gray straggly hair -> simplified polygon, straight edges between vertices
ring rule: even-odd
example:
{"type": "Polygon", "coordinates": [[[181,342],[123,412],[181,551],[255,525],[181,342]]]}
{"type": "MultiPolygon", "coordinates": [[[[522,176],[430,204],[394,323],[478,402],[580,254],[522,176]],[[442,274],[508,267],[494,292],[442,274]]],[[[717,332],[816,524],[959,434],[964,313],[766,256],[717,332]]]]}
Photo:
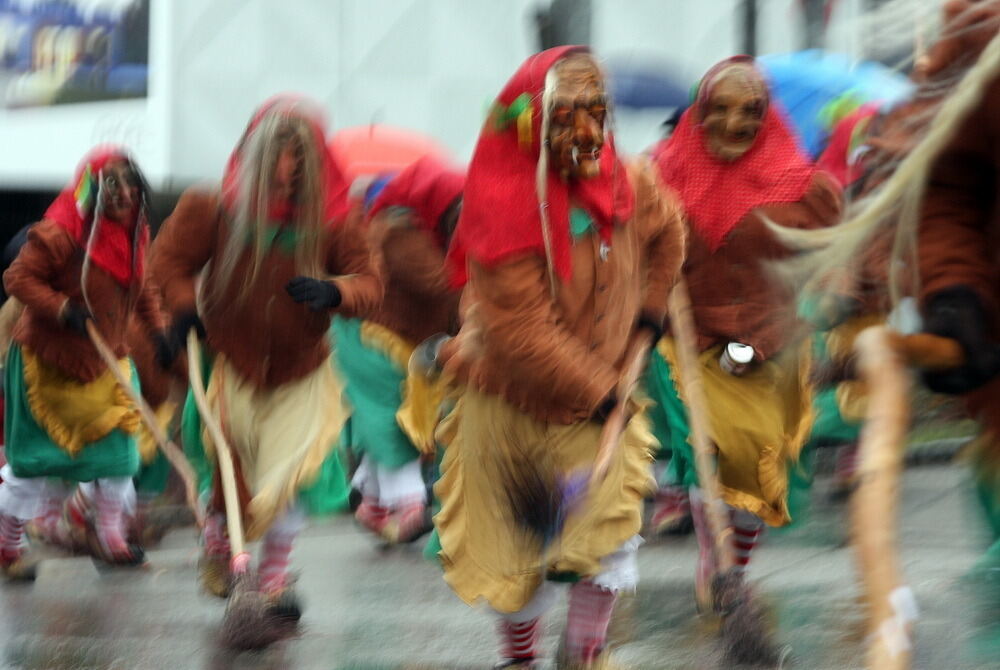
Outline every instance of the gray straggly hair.
{"type": "Polygon", "coordinates": [[[952,91],[935,110],[924,131],[922,138],[902,160],[886,168],[892,174],[878,188],[852,206],[845,221],[834,227],[810,231],[794,230],[771,225],[775,235],[787,245],[804,253],[777,269],[783,276],[806,293],[822,292],[826,280],[853,266],[862,251],[879,232],[893,233],[893,243],[889,272],[890,297],[894,306],[904,295],[916,295],[919,290],[919,276],[916,272],[920,210],[927,182],[936,159],[952,139],[962,123],[982,100],[986,88],[1000,73],[1000,31],[998,31],[974,64],[965,70],[952,91]]]}
{"type": "Polygon", "coordinates": [[[275,103],[244,136],[238,149],[240,157],[235,188],[235,205],[226,213],[228,237],[214,273],[216,278],[210,287],[204,285],[206,304],[221,299],[234,280],[241,283],[240,300],[245,299],[258,276],[268,249],[265,235],[269,222],[270,195],[278,159],[283,148],[294,147],[299,163],[294,201],[294,225],[300,237],[295,249],[296,272],[309,276],[320,276],[324,266],[322,255],[328,223],[325,219],[325,186],[322,136],[318,137],[312,107],[302,100],[275,103]],[[236,267],[247,252],[250,260],[249,273],[236,275],[236,267]]]}
{"type": "MultiPolygon", "coordinates": [[[[547,266],[547,273],[551,297],[555,299],[557,292],[557,282],[554,264],[552,244],[552,233],[549,216],[548,205],[549,148],[548,137],[550,128],[553,99],[560,77],[560,66],[567,63],[582,62],[592,66],[601,76],[602,81],[606,84],[607,80],[606,75],[593,54],[583,51],[571,53],[556,63],[546,72],[541,102],[540,150],[536,168],[536,192],[547,266]]],[[[608,96],[607,109],[603,131],[606,144],[612,134],[612,110],[610,96],[608,96]]]]}

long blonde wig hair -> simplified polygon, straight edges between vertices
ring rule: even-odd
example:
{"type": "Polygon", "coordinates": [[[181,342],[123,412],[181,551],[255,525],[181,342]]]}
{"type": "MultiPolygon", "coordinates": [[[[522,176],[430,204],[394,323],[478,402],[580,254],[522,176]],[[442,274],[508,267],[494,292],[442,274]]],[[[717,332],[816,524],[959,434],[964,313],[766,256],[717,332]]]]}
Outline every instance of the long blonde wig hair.
{"type": "Polygon", "coordinates": [[[235,280],[242,284],[239,296],[243,301],[258,278],[273,239],[267,232],[273,224],[270,220],[271,196],[279,154],[288,147],[295,151],[298,164],[292,205],[293,219],[289,226],[294,228],[297,238],[294,250],[296,272],[315,277],[322,276],[326,233],[330,222],[325,221],[326,199],[323,152],[325,148],[321,129],[317,127],[314,110],[301,100],[274,103],[245,133],[238,147],[235,181],[227,186],[232,192],[225,195],[231,204],[226,210],[227,237],[222,253],[215,261],[214,281],[204,297],[208,303],[221,299],[235,280]],[[249,262],[248,272],[235,273],[239,263],[247,255],[249,262]]]}
{"type": "MultiPolygon", "coordinates": [[[[805,293],[823,293],[825,281],[852,268],[877,234],[892,235],[893,242],[889,268],[889,292],[893,306],[902,297],[919,293],[919,274],[916,270],[920,213],[926,186],[935,162],[964,122],[982,101],[986,89],[1000,74],[1000,30],[971,67],[963,68],[961,77],[949,74],[956,81],[920,131],[923,138],[900,160],[882,168],[888,178],[851,207],[845,221],[834,227],[809,231],[788,229],[772,225],[771,229],[778,238],[792,248],[805,252],[777,269],[781,274],[805,293]]],[[[933,80],[928,86],[941,87],[941,80],[933,80]]]]}

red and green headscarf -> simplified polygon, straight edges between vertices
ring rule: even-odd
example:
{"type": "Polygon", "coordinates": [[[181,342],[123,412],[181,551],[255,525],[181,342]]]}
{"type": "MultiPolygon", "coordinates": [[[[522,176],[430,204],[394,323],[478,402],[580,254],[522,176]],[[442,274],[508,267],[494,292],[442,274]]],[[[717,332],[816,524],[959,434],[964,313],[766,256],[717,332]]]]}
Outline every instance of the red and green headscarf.
{"type": "MultiPolygon", "coordinates": [[[[99,188],[101,174],[105,167],[116,161],[134,163],[126,150],[116,146],[100,146],[88,153],[78,167],[72,180],[45,212],[44,218],[63,228],[81,248],[87,249],[88,240],[95,224],[95,215],[98,209],[99,188]]],[[[145,252],[150,235],[145,206],[140,206],[136,221],[126,226],[105,217],[98,221],[94,239],[89,249],[90,262],[109,274],[119,284],[127,286],[136,281],[141,281],[144,269],[145,252]]]]}
{"type": "Polygon", "coordinates": [[[546,203],[539,203],[536,187],[536,170],[545,139],[541,137],[543,91],[547,73],[560,61],[575,53],[588,53],[588,48],[580,46],[563,46],[544,51],[528,58],[501,91],[482,130],[470,164],[463,197],[462,211],[449,254],[453,284],[462,285],[467,279],[467,263],[469,258],[489,268],[519,255],[534,254],[546,257],[539,210],[543,206],[547,207],[552,236],[552,261],[557,279],[565,281],[572,276],[569,216],[571,200],[586,209],[602,238],[609,242],[614,226],[626,223],[633,213],[633,195],[624,170],[616,154],[612,134],[606,133],[600,159],[600,174],[592,178],[566,182],[552,169],[548,175],[546,203]]]}

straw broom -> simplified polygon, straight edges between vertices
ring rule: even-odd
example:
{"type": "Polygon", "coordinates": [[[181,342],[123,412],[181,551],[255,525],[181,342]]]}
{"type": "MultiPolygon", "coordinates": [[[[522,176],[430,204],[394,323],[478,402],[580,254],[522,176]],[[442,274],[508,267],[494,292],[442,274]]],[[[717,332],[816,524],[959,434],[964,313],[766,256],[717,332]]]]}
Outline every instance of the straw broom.
{"type": "Polygon", "coordinates": [[[221,631],[223,641],[234,649],[260,649],[276,641],[282,636],[268,615],[269,602],[259,589],[259,578],[251,566],[251,555],[246,551],[236,478],[231,448],[222,428],[209,406],[200,367],[201,350],[196,331],[192,329],[188,335],[187,349],[190,384],[200,415],[214,442],[225,502],[227,526],[232,553],[231,566],[233,581],[221,631]]]}
{"type": "Polygon", "coordinates": [[[132,384],[120,370],[117,358],[97,329],[93,321],[88,319],[86,323],[87,334],[104,363],[119,385],[138,409],[142,420],[150,432],[160,450],[180,476],[184,484],[186,495],[186,501],[194,516],[199,530],[204,526],[204,516],[198,503],[196,479],[194,472],[180,448],[169,439],[157,420],[153,411],[145,400],[134,388],[132,384]]]}
{"type": "Polygon", "coordinates": [[[697,476],[704,494],[707,524],[714,541],[717,560],[720,570],[713,581],[712,590],[715,609],[722,617],[721,632],[728,658],[736,663],[759,664],[775,664],[779,659],[762,612],[746,582],[735,570],[735,558],[730,539],[729,523],[724,512],[714,456],[708,433],[707,404],[699,368],[695,333],[689,294],[684,280],[680,279],[671,293],[669,301],[669,312],[677,349],[680,379],[685,390],[697,476]]]}

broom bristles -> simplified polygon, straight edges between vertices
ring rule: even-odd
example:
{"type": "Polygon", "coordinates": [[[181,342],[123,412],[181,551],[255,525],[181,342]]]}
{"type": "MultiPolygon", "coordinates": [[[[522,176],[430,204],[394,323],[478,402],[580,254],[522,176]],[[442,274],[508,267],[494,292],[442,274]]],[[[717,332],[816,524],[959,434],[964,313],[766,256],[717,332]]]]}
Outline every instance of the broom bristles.
{"type": "Polygon", "coordinates": [[[265,595],[259,591],[259,581],[255,572],[247,570],[234,576],[231,592],[222,624],[221,637],[227,647],[238,650],[252,650],[261,649],[277,641],[282,635],[278,627],[268,614],[269,602],[265,595]]]}
{"type": "Polygon", "coordinates": [[[770,630],[765,621],[764,612],[749,586],[742,575],[733,568],[717,575],[713,581],[713,591],[716,611],[722,616],[721,633],[727,659],[736,664],[773,666],[778,663],[779,656],[770,630]]]}

